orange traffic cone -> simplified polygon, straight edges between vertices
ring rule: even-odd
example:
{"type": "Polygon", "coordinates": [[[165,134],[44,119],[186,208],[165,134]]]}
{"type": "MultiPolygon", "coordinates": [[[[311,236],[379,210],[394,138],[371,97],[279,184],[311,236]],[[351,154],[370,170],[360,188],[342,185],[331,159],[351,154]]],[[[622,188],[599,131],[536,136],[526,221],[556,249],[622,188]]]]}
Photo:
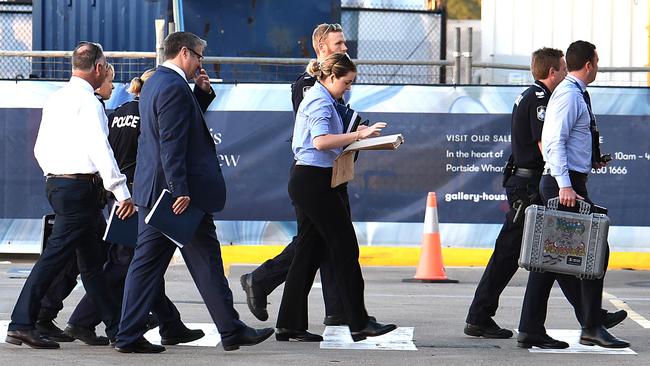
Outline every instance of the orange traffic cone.
{"type": "Polygon", "coordinates": [[[403,282],[440,283],[458,283],[458,281],[449,279],[446,275],[442,259],[441,244],[438,219],[436,195],[434,191],[428,193],[424,223],[422,245],[418,266],[414,278],[404,279],[403,282]]]}

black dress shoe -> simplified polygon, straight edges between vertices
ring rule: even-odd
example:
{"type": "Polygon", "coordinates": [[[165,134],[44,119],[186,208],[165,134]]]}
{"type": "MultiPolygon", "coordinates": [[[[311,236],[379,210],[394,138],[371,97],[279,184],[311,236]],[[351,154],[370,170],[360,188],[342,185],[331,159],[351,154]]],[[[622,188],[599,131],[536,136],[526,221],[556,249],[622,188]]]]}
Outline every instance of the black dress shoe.
{"type": "Polygon", "coordinates": [[[589,346],[598,345],[605,348],[624,348],[629,347],[629,342],[620,339],[616,337],[611,334],[602,326],[590,328],[583,328],[581,333],[580,340],[580,344],[589,346]]]}
{"type": "Polygon", "coordinates": [[[31,330],[23,330],[7,331],[5,342],[16,345],[21,345],[24,343],[29,346],[33,348],[40,349],[56,349],[61,348],[57,342],[44,338],[37,330],[33,329],[31,330]]]}
{"type": "MultiPolygon", "coordinates": [[[[323,324],[327,326],[340,326],[347,325],[347,320],[343,314],[336,314],[334,315],[326,315],[323,321],[323,324]]],[[[373,316],[369,316],[369,320],[372,321],[376,322],[376,318],[373,316]]]]}
{"type": "Polygon", "coordinates": [[[622,322],[626,318],[628,314],[625,310],[620,310],[616,312],[606,312],[606,313],[603,318],[603,326],[608,329],[609,329],[617,325],[622,322]]]}
{"type": "Polygon", "coordinates": [[[182,327],[185,328],[178,332],[174,332],[173,334],[162,337],[161,342],[162,345],[176,345],[182,343],[186,343],[194,341],[199,339],[205,336],[205,334],[202,330],[198,329],[193,330],[187,328],[184,326],[182,327]]]}
{"type": "Polygon", "coordinates": [[[319,335],[315,334],[302,330],[294,330],[282,328],[277,328],[275,335],[277,341],[288,341],[293,340],[301,342],[319,342],[323,341],[323,337],[319,335]]]}
{"type": "Polygon", "coordinates": [[[104,346],[109,345],[109,338],[102,336],[97,336],[94,330],[89,329],[72,324],[68,324],[63,332],[68,336],[80,340],[88,345],[95,346],[104,346]]]}
{"type": "Polygon", "coordinates": [[[142,337],[134,343],[123,347],[115,346],[115,350],[122,353],[160,353],[165,351],[165,347],[157,345],[152,344],[142,337]]]}
{"type": "Polygon", "coordinates": [[[254,285],[253,287],[252,274],[248,273],[241,276],[240,280],[242,287],[246,294],[246,298],[248,307],[251,312],[255,317],[261,321],[266,321],[268,318],[268,313],[266,307],[267,302],[267,298],[266,294],[258,290],[256,291],[254,285]]]}
{"type": "Polygon", "coordinates": [[[555,339],[551,337],[546,333],[542,334],[532,334],[523,332],[519,332],[517,339],[517,346],[521,348],[530,348],[534,346],[539,348],[546,349],[565,349],[569,347],[568,343],[555,339]]]}
{"type": "Polygon", "coordinates": [[[233,336],[222,339],[221,343],[225,351],[230,351],[239,349],[239,347],[244,346],[250,346],[255,345],[262,342],[270,337],[274,332],[273,328],[268,328],[256,329],[246,326],[233,335],[233,336]]]}
{"type": "Polygon", "coordinates": [[[499,327],[495,322],[495,324],[485,325],[485,326],[466,323],[464,329],[464,333],[469,336],[490,338],[495,339],[505,339],[513,337],[513,332],[507,329],[499,327]]]}
{"type": "Polygon", "coordinates": [[[374,321],[369,320],[365,328],[359,331],[351,332],[352,339],[356,342],[364,339],[367,337],[373,337],[382,335],[390,332],[396,329],[398,327],[394,324],[381,324],[374,321]]]}
{"type": "Polygon", "coordinates": [[[35,323],[35,327],[42,336],[48,339],[58,342],[73,342],[75,339],[65,334],[60,328],[55,325],[53,320],[40,320],[35,323]]]}

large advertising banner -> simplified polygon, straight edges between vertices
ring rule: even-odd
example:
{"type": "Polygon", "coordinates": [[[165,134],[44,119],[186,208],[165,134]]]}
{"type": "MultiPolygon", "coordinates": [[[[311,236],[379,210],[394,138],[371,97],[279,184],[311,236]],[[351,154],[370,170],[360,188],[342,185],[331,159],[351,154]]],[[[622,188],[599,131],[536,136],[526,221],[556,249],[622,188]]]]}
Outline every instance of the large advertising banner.
{"type": "MultiPolygon", "coordinates": [[[[524,87],[373,86],[360,85],[353,88],[349,102],[365,120],[388,122],[385,134],[402,133],[406,142],[397,151],[362,151],[355,167],[356,177],[348,186],[353,219],[362,245],[419,245],[427,192],[436,192],[441,229],[447,245],[466,247],[491,247],[508,208],[501,182],[503,166],[510,153],[510,114],[513,102],[524,87]]],[[[208,128],[215,144],[227,185],[228,195],[225,209],[215,215],[223,242],[238,244],[284,244],[295,233],[294,212],[286,189],[292,161],[291,140],[293,123],[288,84],[214,85],[218,96],[206,114],[208,128]]],[[[646,188],[650,177],[650,113],[647,101],[650,91],[643,88],[589,88],[601,132],[603,153],[611,153],[614,159],[608,166],[592,173],[589,179],[590,196],[596,203],[609,208],[613,228],[610,237],[614,250],[645,250],[650,224],[650,194],[646,188]]],[[[40,121],[42,101],[62,83],[28,81],[0,83],[0,154],[0,251],[10,242],[31,242],[38,236],[39,218],[50,211],[44,192],[44,178],[33,156],[33,148],[40,121]]],[[[114,108],[128,99],[121,84],[107,107],[114,108]]]]}

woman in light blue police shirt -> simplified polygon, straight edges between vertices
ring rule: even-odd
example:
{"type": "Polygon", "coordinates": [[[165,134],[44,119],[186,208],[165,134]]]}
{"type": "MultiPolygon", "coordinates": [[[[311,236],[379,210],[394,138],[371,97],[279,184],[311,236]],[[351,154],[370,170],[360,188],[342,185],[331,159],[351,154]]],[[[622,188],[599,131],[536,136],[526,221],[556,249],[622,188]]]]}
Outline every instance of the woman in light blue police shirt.
{"type": "Polygon", "coordinates": [[[356,66],[345,53],[334,53],[321,62],[313,60],[308,67],[308,73],[317,76],[319,81],[307,92],[297,111],[292,146],[295,160],[288,186],[288,191],[296,210],[298,226],[298,244],[295,256],[287,277],[277,322],[276,339],[280,341],[296,340],[309,342],[322,341],[322,336],[307,332],[308,322],[307,312],[309,292],[321,260],[325,255],[331,261],[339,287],[339,293],[353,340],[358,341],[368,337],[382,335],[397,328],[392,324],[380,324],[369,319],[364,303],[364,282],[358,260],[359,252],[357,240],[350,215],[346,183],[334,188],[330,188],[333,162],[344,147],[355,141],[379,135],[386,124],[381,121],[369,127],[361,126],[355,132],[343,133],[343,123],[334,105],[350,87],[356,76],[356,66]]]}

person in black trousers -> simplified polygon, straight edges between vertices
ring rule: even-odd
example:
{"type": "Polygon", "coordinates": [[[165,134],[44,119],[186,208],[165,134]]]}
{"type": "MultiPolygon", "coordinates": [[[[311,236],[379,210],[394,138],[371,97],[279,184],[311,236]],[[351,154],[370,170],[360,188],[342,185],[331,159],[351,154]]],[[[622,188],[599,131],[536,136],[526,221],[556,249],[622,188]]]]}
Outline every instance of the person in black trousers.
{"type": "MultiPolygon", "coordinates": [[[[598,54],[594,45],[584,41],[575,41],[568,47],[566,54],[566,61],[569,74],[558,86],[550,99],[546,113],[545,125],[542,134],[542,152],[546,164],[540,183],[540,191],[544,203],[555,197],[559,197],[559,204],[569,209],[575,206],[577,199],[582,199],[593,206],[588,194],[586,183],[590,170],[604,167],[607,161],[601,158],[599,134],[589,95],[585,88],[596,79],[598,68],[598,54]]],[[[604,276],[600,279],[579,281],[580,295],[580,306],[575,311],[582,328],[580,343],[586,345],[598,345],[608,348],[624,348],[629,346],[628,342],[617,338],[607,331],[606,324],[603,320],[601,307],[604,276]]],[[[523,305],[519,329],[523,333],[543,331],[543,322],[546,316],[547,302],[553,281],[572,276],[546,272],[544,273],[530,273],[523,305]]],[[[609,248],[606,243],[605,270],[608,262],[609,248]]]]}
{"type": "MultiPolygon", "coordinates": [[[[504,183],[510,207],[504,223],[495,243],[495,248],[478,285],[467,316],[464,333],[471,336],[491,338],[509,338],[514,335],[509,329],[501,328],[493,319],[497,309],[500,295],[517,270],[523,232],[524,211],[527,206],[533,204],[542,205],[538,189],[544,165],[540,147],[542,130],[547,105],[553,91],[566,75],[566,64],[561,49],[542,48],[532,53],[531,70],[536,82],[518,97],[513,108],[511,126],[511,140],[512,154],[504,173],[504,183]]],[[[568,346],[565,342],[555,340],[540,330],[519,337],[519,344],[549,348],[564,348],[568,346]]],[[[580,320],[580,296],[579,279],[572,277],[558,278],[560,287],[576,311],[576,315],[580,320]]],[[[611,327],[626,318],[626,311],[609,314],[603,310],[603,314],[611,327]]]]}
{"type": "Polygon", "coordinates": [[[358,259],[359,249],[350,214],[347,195],[347,185],[343,184],[331,189],[333,161],[345,146],[357,140],[379,135],[386,124],[381,121],[369,127],[363,126],[354,132],[344,133],[342,120],[337,112],[335,104],[350,87],[356,75],[356,66],[345,53],[334,53],[321,62],[311,61],[308,67],[310,74],[317,75],[318,81],[306,94],[297,111],[292,144],[292,148],[296,162],[292,169],[288,187],[290,197],[296,209],[298,236],[296,252],[287,276],[277,321],[276,337],[278,341],[295,340],[309,342],[322,341],[322,336],[308,332],[308,294],[323,256],[327,256],[333,267],[344,312],[353,340],[358,341],[370,336],[377,336],[397,329],[394,324],[381,324],[369,319],[364,303],[364,283],[358,259]]]}
{"type": "Polygon", "coordinates": [[[109,337],[115,337],[119,320],[119,307],[112,297],[103,295],[106,288],[102,267],[106,253],[100,240],[99,233],[103,218],[101,213],[103,189],[111,191],[120,203],[120,208],[116,214],[122,219],[134,214],[134,206],[130,199],[125,176],[120,173],[107,140],[106,117],[101,105],[93,95],[93,90],[100,86],[106,76],[108,66],[100,44],[82,41],[75,49],[72,56],[72,77],[66,85],[52,94],[44,105],[42,119],[34,150],[35,156],[47,179],[46,188],[47,197],[56,215],[52,233],[41,256],[34,266],[20,294],[13,311],[5,342],[17,345],[26,344],[34,348],[60,348],[58,343],[44,338],[35,328],[41,301],[55,276],[68,262],[72,254],[76,251],[78,266],[85,289],[92,298],[100,313],[109,337]],[[104,185],[100,187],[99,175],[104,185]]]}
{"type": "MultiPolygon", "coordinates": [[[[55,320],[59,313],[63,308],[63,300],[68,297],[77,285],[77,278],[79,274],[76,255],[73,254],[65,265],[63,270],[58,273],[41,300],[41,306],[35,327],[46,338],[59,342],[71,342],[76,339],[67,334],[55,325],[55,320]]],[[[105,78],[101,85],[95,90],[94,94],[105,109],[104,100],[108,100],[112,94],[115,71],[112,64],[107,63],[107,70],[105,78]]],[[[109,344],[108,338],[104,337],[97,337],[95,333],[89,336],[86,340],[92,344],[109,344]]],[[[104,226],[100,225],[100,233],[103,233],[104,226]]],[[[101,322],[100,318],[97,324],[101,322]]]]}
{"type": "MultiPolygon", "coordinates": [[[[275,257],[264,262],[252,272],[242,275],[240,279],[241,284],[247,296],[247,305],[255,317],[263,321],[268,320],[267,303],[267,296],[285,281],[288,272],[295,255],[297,244],[297,236],[294,236],[291,242],[275,257]]],[[[346,324],[346,320],[343,314],[343,308],[336,290],[336,280],[331,266],[324,257],[320,267],[320,273],[322,280],[322,289],[325,308],[325,316],[323,323],[331,326],[346,324]]],[[[347,52],[345,38],[342,27],[338,24],[320,24],[314,30],[312,36],[312,42],[318,61],[322,61],[328,56],[336,52],[347,52]]],[[[291,86],[292,101],[294,117],[305,94],[316,82],[316,77],[305,71],[291,86]]]]}

